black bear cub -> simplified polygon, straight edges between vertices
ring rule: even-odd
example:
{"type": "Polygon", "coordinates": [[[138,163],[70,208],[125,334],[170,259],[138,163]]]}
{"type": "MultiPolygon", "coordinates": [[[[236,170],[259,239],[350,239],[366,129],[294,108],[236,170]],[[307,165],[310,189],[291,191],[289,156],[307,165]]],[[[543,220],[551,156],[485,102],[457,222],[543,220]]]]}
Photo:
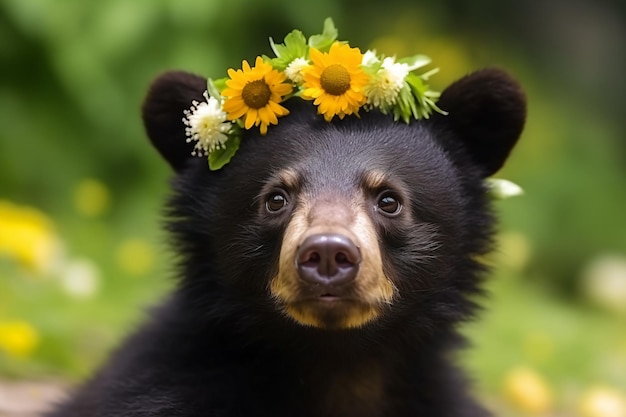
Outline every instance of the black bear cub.
{"type": "Polygon", "coordinates": [[[237,155],[222,170],[209,171],[206,159],[191,156],[192,145],[187,143],[181,116],[192,100],[202,100],[206,79],[182,72],[165,73],[153,83],[143,107],[145,126],[152,143],[174,169],[173,194],[167,206],[167,225],[179,262],[177,290],[153,314],[150,320],[115,353],[109,363],[50,416],[103,417],[150,416],[265,417],[477,417],[489,414],[471,398],[464,376],[451,361],[451,353],[463,343],[454,327],[473,315],[485,267],[477,260],[490,249],[495,225],[484,180],[502,166],[524,127],[526,101],[518,84],[500,70],[488,69],[469,74],[443,91],[437,106],[448,112],[406,124],[374,111],[326,123],[311,103],[293,99],[285,103],[291,114],[261,137],[256,130],[246,131],[237,155]]]}

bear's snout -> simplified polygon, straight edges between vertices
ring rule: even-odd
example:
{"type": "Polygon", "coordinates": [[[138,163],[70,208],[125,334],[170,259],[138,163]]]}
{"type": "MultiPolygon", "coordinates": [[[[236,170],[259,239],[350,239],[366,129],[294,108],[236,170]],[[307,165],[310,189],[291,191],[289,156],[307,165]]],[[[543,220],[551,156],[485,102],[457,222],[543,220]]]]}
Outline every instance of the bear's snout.
{"type": "Polygon", "coordinates": [[[296,267],[301,280],[326,293],[334,294],[338,287],[350,283],[356,278],[361,260],[360,250],[351,239],[341,234],[315,234],[306,238],[299,247],[296,256],[296,267]]]}
{"type": "Polygon", "coordinates": [[[293,200],[293,208],[288,219],[281,244],[276,275],[271,278],[269,291],[279,310],[302,325],[333,329],[360,327],[382,315],[391,305],[396,289],[394,284],[384,270],[377,229],[372,219],[373,211],[369,206],[368,190],[357,188],[348,193],[331,188],[325,184],[314,186],[309,184],[307,192],[293,193],[298,195],[293,200]]]}

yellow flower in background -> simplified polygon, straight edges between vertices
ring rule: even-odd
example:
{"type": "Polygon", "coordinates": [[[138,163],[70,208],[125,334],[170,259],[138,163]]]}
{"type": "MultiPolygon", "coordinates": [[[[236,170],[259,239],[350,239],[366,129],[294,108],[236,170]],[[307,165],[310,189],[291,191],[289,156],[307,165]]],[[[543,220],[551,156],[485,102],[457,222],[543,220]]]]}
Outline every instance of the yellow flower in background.
{"type": "Polygon", "coordinates": [[[367,102],[362,89],[368,84],[369,79],[367,75],[361,68],[361,64],[363,56],[358,48],[352,48],[346,44],[334,42],[328,53],[323,53],[315,48],[310,48],[310,58],[313,64],[305,69],[303,76],[304,80],[302,98],[308,100],[314,100],[314,104],[318,107],[318,113],[323,115],[325,120],[329,123],[336,114],[341,120],[346,115],[358,113],[359,108],[367,102]]]}
{"type": "Polygon", "coordinates": [[[626,417],[626,398],[619,392],[611,387],[601,386],[597,386],[589,389],[582,397],[580,401],[579,407],[582,417],[626,417]]]}
{"type": "Polygon", "coordinates": [[[143,240],[135,238],[131,238],[121,243],[116,252],[116,261],[121,270],[130,275],[137,276],[145,275],[152,267],[154,263],[154,252],[152,246],[147,242],[143,240]]]}
{"type": "Polygon", "coordinates": [[[277,71],[270,64],[263,62],[262,57],[256,57],[255,66],[251,68],[246,59],[242,63],[243,70],[227,69],[230,79],[226,81],[227,88],[220,93],[226,98],[223,104],[223,109],[228,115],[228,120],[236,120],[245,116],[244,121],[245,129],[249,129],[253,126],[260,126],[260,134],[265,135],[270,124],[276,125],[279,117],[289,114],[288,110],[279,104],[285,96],[291,93],[293,88],[290,83],[286,83],[287,77],[284,72],[277,71]]]}
{"type": "Polygon", "coordinates": [[[3,351],[10,356],[16,358],[25,358],[30,356],[39,344],[39,335],[37,331],[32,325],[25,321],[18,320],[12,321],[0,321],[0,351],[3,351]]]}
{"type": "Polygon", "coordinates": [[[94,218],[101,216],[108,210],[111,202],[110,192],[107,186],[98,180],[87,178],[78,183],[74,191],[74,197],[73,199],[75,208],[78,213],[85,217],[94,218]]]}
{"type": "Polygon", "coordinates": [[[553,394],[548,384],[542,376],[532,369],[524,367],[517,367],[510,371],[506,376],[504,384],[505,395],[509,402],[519,410],[527,413],[537,415],[546,413],[552,408],[553,402],[553,394]]]}
{"type": "Polygon", "coordinates": [[[52,220],[42,212],[32,207],[17,205],[12,202],[0,200],[0,254],[16,260],[35,272],[44,274],[50,273],[61,258],[62,248],[61,242],[56,233],[52,220]]]}
{"type": "Polygon", "coordinates": [[[498,264],[506,266],[514,270],[519,271],[526,267],[532,258],[532,249],[531,242],[525,234],[512,231],[501,233],[498,237],[498,253],[499,255],[498,264]]]}

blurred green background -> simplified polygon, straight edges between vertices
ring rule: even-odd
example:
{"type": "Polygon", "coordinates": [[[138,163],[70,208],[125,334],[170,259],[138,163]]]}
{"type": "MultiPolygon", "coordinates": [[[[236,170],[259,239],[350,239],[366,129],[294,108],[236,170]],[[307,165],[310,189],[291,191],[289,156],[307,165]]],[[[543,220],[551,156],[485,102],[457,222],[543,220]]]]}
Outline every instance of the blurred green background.
{"type": "Polygon", "coordinates": [[[463,328],[475,346],[460,357],[475,378],[477,393],[501,415],[545,415],[603,417],[626,417],[626,83],[626,3],[619,0],[496,1],[322,0],[311,2],[292,0],[0,0],[0,376],[2,380],[52,380],[72,383],[86,376],[172,285],[166,237],[159,227],[162,201],[167,194],[170,170],[149,146],[142,129],[139,108],[150,81],[163,70],[182,69],[213,77],[224,77],[226,70],[269,50],[268,37],[279,40],[294,27],[308,35],[320,32],[325,17],[333,16],[341,39],[349,39],[352,45],[400,56],[422,53],[429,55],[441,70],[431,81],[439,91],[466,72],[486,66],[504,67],[520,80],[528,93],[529,117],[524,135],[506,168],[496,176],[513,180],[525,189],[525,196],[496,203],[502,225],[486,309],[479,321],[463,328]]]}

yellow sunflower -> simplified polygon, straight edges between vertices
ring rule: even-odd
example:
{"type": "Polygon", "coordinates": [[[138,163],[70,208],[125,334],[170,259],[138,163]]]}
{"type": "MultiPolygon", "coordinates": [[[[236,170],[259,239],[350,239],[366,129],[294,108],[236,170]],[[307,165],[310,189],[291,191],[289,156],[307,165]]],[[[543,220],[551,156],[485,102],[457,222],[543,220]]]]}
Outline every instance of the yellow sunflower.
{"type": "Polygon", "coordinates": [[[334,42],[328,53],[323,53],[315,48],[310,48],[310,58],[313,64],[304,70],[303,90],[301,97],[308,100],[315,100],[314,104],[318,106],[318,113],[323,114],[326,121],[330,122],[335,115],[342,119],[346,115],[357,113],[360,107],[365,104],[366,98],[362,91],[364,86],[368,84],[368,75],[360,68],[363,56],[358,48],[352,48],[347,44],[334,42]]]}
{"type": "Polygon", "coordinates": [[[287,78],[284,72],[278,72],[269,64],[264,62],[261,57],[256,57],[255,67],[251,68],[246,59],[242,63],[242,70],[227,69],[230,79],[226,81],[227,87],[221,92],[226,99],[223,104],[223,109],[227,114],[228,120],[235,120],[241,118],[245,115],[244,125],[246,129],[260,125],[260,134],[265,135],[270,124],[278,124],[277,118],[287,115],[289,111],[278,103],[282,102],[284,97],[292,92],[292,85],[285,82],[287,78]]]}

